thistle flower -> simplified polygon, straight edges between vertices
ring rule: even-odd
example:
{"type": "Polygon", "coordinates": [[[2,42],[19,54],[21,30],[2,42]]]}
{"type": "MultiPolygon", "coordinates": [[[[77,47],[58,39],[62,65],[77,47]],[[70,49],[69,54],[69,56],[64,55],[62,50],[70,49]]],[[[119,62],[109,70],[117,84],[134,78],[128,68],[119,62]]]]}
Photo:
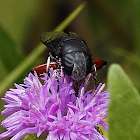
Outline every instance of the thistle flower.
{"type": "Polygon", "coordinates": [[[75,96],[75,92],[73,88],[73,83],[70,77],[63,74],[61,69],[61,74],[51,69],[49,75],[45,73],[42,79],[43,82],[40,81],[36,73],[34,75],[30,73],[24,80],[24,84],[15,84],[16,89],[11,89],[7,91],[3,100],[8,103],[5,107],[6,109],[2,111],[2,115],[11,115],[5,119],[2,123],[3,127],[7,128],[7,131],[1,134],[0,137],[2,139],[12,137],[11,140],[18,140],[25,136],[26,134],[30,134],[37,133],[37,137],[43,134],[46,134],[46,140],[85,140],[89,139],[94,140],[107,140],[96,128],[100,129],[99,123],[103,126],[106,131],[108,130],[108,124],[102,120],[107,117],[107,108],[109,100],[109,95],[108,91],[101,92],[105,85],[101,84],[95,89],[85,92],[87,86],[88,86],[90,74],[87,77],[84,84],[81,84],[80,89],[79,87],[78,97],[75,96]]]}

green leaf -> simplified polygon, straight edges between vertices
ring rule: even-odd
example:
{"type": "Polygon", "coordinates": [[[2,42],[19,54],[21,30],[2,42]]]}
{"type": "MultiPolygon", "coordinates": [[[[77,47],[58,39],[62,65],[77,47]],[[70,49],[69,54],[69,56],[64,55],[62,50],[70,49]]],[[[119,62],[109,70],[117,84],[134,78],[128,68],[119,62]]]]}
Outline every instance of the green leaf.
{"type": "Polygon", "coordinates": [[[139,140],[140,138],[140,133],[139,135],[140,129],[140,97],[138,92],[134,87],[132,83],[128,77],[119,65],[115,64],[113,64],[109,69],[108,80],[110,96],[111,100],[109,104],[108,116],[109,126],[109,140],[139,140]]]}

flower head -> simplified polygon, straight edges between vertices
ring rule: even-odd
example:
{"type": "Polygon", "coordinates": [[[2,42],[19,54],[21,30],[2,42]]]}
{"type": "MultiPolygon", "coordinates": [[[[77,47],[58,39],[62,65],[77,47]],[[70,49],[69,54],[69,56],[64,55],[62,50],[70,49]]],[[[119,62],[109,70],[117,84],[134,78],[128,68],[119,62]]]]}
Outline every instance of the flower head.
{"type": "Polygon", "coordinates": [[[16,89],[11,89],[7,91],[3,100],[8,103],[5,107],[6,109],[2,111],[2,115],[11,115],[5,119],[1,124],[8,130],[1,134],[0,137],[2,139],[12,137],[12,140],[18,140],[25,136],[26,134],[30,134],[37,133],[37,137],[46,132],[46,140],[59,140],[57,139],[66,140],[85,140],[89,139],[96,140],[107,140],[96,128],[100,129],[99,123],[103,126],[106,131],[108,130],[108,124],[102,120],[107,117],[107,108],[109,100],[109,95],[108,91],[101,92],[105,85],[101,84],[95,89],[85,92],[86,88],[88,84],[89,75],[85,81],[86,82],[79,87],[78,97],[75,96],[75,92],[73,88],[73,83],[70,77],[63,74],[61,69],[61,74],[51,69],[49,75],[45,73],[42,79],[43,82],[41,82],[36,74],[34,75],[30,73],[24,80],[24,84],[18,84],[20,85],[15,84],[16,89]]]}

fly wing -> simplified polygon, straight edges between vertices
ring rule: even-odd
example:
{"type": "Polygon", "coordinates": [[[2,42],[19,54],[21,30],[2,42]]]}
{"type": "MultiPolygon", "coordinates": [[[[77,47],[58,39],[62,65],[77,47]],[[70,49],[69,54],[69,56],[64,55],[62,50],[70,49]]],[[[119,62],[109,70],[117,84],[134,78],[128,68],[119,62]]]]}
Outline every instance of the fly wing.
{"type": "Polygon", "coordinates": [[[55,31],[57,32],[46,32],[41,35],[40,39],[42,43],[48,47],[51,51],[51,52],[56,53],[57,52],[57,48],[62,38],[69,36],[69,35],[65,33],[60,31],[55,31]]]}

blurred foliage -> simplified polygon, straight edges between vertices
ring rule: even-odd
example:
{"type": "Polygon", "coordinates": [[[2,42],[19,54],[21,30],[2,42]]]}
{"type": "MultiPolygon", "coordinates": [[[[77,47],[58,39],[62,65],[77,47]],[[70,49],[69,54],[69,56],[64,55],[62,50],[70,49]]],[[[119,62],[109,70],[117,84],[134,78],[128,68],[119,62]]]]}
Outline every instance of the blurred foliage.
{"type": "MultiPolygon", "coordinates": [[[[139,63],[135,63],[135,60],[139,61],[140,45],[140,16],[140,12],[139,8],[140,2],[137,0],[133,0],[128,1],[124,0],[113,0],[115,1],[107,0],[87,0],[86,8],[81,12],[65,30],[66,32],[71,31],[75,32],[85,40],[89,47],[93,55],[93,58],[102,59],[108,62],[108,66],[97,73],[98,83],[106,81],[107,70],[109,65],[113,63],[119,63],[130,77],[138,91],[140,91],[139,79],[140,75],[140,70],[139,63]]],[[[40,42],[39,38],[42,33],[48,31],[52,31],[60,23],[77,7],[84,1],[80,0],[66,0],[53,1],[33,0],[28,1],[26,0],[22,1],[14,0],[10,1],[6,0],[4,1],[0,1],[0,81],[2,81],[8,74],[13,69],[25,58],[28,54],[32,52],[40,42]]],[[[22,74],[23,75],[14,82],[21,83],[24,76],[28,74],[28,70],[37,65],[45,62],[48,55],[48,50],[46,49],[42,55],[22,74]]],[[[0,93],[2,97],[5,93],[0,93]]],[[[10,87],[14,86],[12,84],[10,87]]]]}

